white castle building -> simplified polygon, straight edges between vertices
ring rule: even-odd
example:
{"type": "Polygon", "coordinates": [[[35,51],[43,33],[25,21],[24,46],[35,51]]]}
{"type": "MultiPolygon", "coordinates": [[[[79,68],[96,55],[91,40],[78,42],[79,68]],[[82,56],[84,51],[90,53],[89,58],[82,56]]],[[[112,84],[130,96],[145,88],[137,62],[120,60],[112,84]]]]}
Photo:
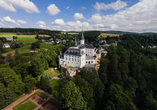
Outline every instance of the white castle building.
{"type": "Polygon", "coordinates": [[[60,67],[61,66],[67,66],[80,68],[84,67],[91,68],[89,67],[94,67],[98,64],[99,60],[101,57],[101,53],[100,49],[96,49],[93,45],[85,45],[85,41],[83,33],[83,32],[82,30],[82,35],[80,39],[80,43],[81,44],[77,45],[77,41],[75,36],[75,45],[73,47],[69,47],[64,53],[63,55],[60,51],[59,60],[59,69],[60,67]]]}

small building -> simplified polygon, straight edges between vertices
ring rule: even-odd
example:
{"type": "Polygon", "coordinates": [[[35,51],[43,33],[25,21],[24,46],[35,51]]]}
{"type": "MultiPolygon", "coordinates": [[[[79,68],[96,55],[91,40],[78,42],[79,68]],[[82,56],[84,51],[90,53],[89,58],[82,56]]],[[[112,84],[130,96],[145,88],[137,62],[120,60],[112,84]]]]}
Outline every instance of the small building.
{"type": "Polygon", "coordinates": [[[65,44],[66,42],[66,40],[61,41],[65,44]]]}
{"type": "Polygon", "coordinates": [[[4,43],[3,46],[3,48],[10,48],[10,45],[8,43],[4,43]]]}
{"type": "Polygon", "coordinates": [[[13,38],[6,38],[7,41],[13,41],[13,38]]]}
{"type": "Polygon", "coordinates": [[[105,47],[107,49],[111,46],[108,44],[104,44],[103,47],[105,47]]]}
{"type": "Polygon", "coordinates": [[[46,42],[46,40],[45,39],[41,39],[41,42],[46,42]]]}

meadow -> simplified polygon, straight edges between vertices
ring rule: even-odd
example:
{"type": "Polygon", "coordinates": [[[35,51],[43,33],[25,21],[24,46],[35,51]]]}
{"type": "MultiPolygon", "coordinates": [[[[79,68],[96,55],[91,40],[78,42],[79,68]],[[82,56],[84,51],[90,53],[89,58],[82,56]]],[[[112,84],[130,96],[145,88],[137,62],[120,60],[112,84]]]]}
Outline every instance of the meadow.
{"type": "MultiPolygon", "coordinates": [[[[21,35],[16,35],[16,33],[0,33],[0,37],[13,38],[13,36],[17,36],[17,37],[20,43],[21,42],[24,44],[30,44],[39,40],[34,38],[36,37],[33,38],[32,35],[21,35]]],[[[35,35],[33,35],[33,36],[37,36],[35,35]]]]}
{"type": "MultiPolygon", "coordinates": [[[[0,33],[0,37],[13,38],[13,36],[17,36],[18,41],[16,42],[19,43],[21,42],[25,45],[17,50],[19,50],[19,53],[23,53],[28,52],[32,49],[29,48],[31,48],[31,44],[39,40],[34,38],[37,36],[35,35],[16,35],[16,33],[0,33]]],[[[5,49],[5,53],[2,54],[5,56],[9,53],[10,53],[14,54],[15,52],[15,50],[10,48],[6,48],[8,49],[5,49]]],[[[41,43],[40,47],[41,49],[44,48],[49,48],[53,45],[51,44],[41,43]]],[[[49,37],[49,35],[38,35],[41,36],[49,37]]],[[[12,42],[8,43],[11,44],[11,43],[12,42]]]]}
{"type": "Polygon", "coordinates": [[[101,36],[106,38],[108,36],[112,37],[119,36],[119,34],[112,34],[106,33],[102,33],[97,37],[101,37],[101,36]]]}

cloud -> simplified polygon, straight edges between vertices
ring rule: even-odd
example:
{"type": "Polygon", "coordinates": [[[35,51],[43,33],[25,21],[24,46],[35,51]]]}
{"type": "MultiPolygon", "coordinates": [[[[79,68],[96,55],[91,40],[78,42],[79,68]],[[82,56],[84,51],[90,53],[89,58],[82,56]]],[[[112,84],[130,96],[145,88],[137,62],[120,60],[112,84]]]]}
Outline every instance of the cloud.
{"type": "Polygon", "coordinates": [[[13,5],[3,0],[0,0],[0,8],[1,8],[6,11],[11,12],[16,12],[16,10],[13,6],[13,5]]]}
{"type": "Polygon", "coordinates": [[[71,7],[69,6],[65,9],[69,9],[71,7]]]}
{"type": "Polygon", "coordinates": [[[81,23],[78,19],[76,22],[72,22],[70,21],[65,23],[63,19],[56,19],[55,21],[51,23],[52,27],[52,29],[60,29],[58,28],[62,29],[61,28],[66,30],[70,29],[68,30],[72,29],[70,30],[82,30],[82,28],[86,28],[89,27],[89,23],[87,22],[85,22],[81,23]]]}
{"type": "Polygon", "coordinates": [[[39,21],[35,24],[41,25],[45,25],[47,24],[43,21],[39,21]]]}
{"type": "Polygon", "coordinates": [[[28,22],[21,20],[16,21],[21,24],[26,24],[28,22]]]}
{"type": "Polygon", "coordinates": [[[59,26],[63,26],[65,24],[63,19],[56,19],[55,21],[51,23],[52,25],[59,26]]]}
{"type": "Polygon", "coordinates": [[[82,13],[75,13],[73,17],[75,20],[84,19],[84,17],[82,13]]]}
{"type": "Polygon", "coordinates": [[[24,9],[26,12],[31,13],[35,12],[36,13],[40,13],[40,12],[36,6],[35,4],[34,6],[34,3],[28,0],[5,0],[6,2],[11,4],[15,6],[17,8],[24,9]]]}
{"type": "Polygon", "coordinates": [[[4,20],[0,18],[0,21],[4,22],[4,20]]]}
{"type": "Polygon", "coordinates": [[[0,27],[5,27],[5,25],[1,23],[0,22],[0,27]]]}
{"type": "MultiPolygon", "coordinates": [[[[157,11],[156,6],[157,8],[157,4],[156,0],[150,0],[152,1],[145,0],[141,0],[141,1],[137,3],[129,8],[126,9],[122,11],[117,12],[116,14],[104,15],[101,16],[101,23],[94,26],[95,27],[100,28],[102,30],[113,30],[130,31],[138,32],[153,31],[157,31],[156,29],[157,29],[157,11]]],[[[94,19],[93,21],[95,21],[94,19]]],[[[92,19],[91,20],[92,22],[92,19]]]]}
{"type": "Polygon", "coordinates": [[[93,15],[92,16],[88,21],[91,22],[101,22],[102,20],[102,18],[100,14],[98,13],[97,13],[93,15]]]}
{"type": "Polygon", "coordinates": [[[21,25],[15,21],[16,20],[12,19],[8,16],[7,16],[3,18],[4,20],[5,21],[9,23],[13,23],[19,26],[21,25]]]}
{"type": "Polygon", "coordinates": [[[119,10],[127,6],[127,3],[123,1],[119,0],[115,1],[117,2],[112,2],[111,4],[99,3],[97,1],[95,5],[93,5],[94,9],[96,9],[98,11],[102,10],[106,10],[110,9],[119,10]]]}
{"type": "Polygon", "coordinates": [[[46,26],[46,23],[43,21],[37,21],[39,22],[35,23],[39,25],[39,28],[46,29],[50,27],[46,26]]]}
{"type": "Polygon", "coordinates": [[[85,10],[87,8],[85,7],[81,7],[81,9],[85,10]]]}
{"type": "Polygon", "coordinates": [[[58,7],[54,5],[56,4],[50,4],[47,8],[47,13],[51,15],[55,15],[59,13],[60,12],[61,12],[58,8],[58,7]]]}

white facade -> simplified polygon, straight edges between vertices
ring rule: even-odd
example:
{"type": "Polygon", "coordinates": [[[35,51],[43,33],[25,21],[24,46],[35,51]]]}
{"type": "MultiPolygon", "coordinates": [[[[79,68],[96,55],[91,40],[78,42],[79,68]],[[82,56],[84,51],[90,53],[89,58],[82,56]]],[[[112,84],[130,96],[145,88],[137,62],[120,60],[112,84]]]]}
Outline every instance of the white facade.
{"type": "Polygon", "coordinates": [[[59,59],[59,69],[61,65],[62,66],[66,66],[75,67],[81,68],[87,65],[89,66],[92,65],[96,65],[96,57],[97,55],[95,54],[101,54],[99,50],[98,52],[98,48],[97,50],[93,45],[84,45],[84,40],[83,31],[82,34],[80,42],[80,45],[77,45],[76,37],[75,40],[75,46],[71,47],[66,50],[64,54],[61,54],[60,52],[59,59]]]}

